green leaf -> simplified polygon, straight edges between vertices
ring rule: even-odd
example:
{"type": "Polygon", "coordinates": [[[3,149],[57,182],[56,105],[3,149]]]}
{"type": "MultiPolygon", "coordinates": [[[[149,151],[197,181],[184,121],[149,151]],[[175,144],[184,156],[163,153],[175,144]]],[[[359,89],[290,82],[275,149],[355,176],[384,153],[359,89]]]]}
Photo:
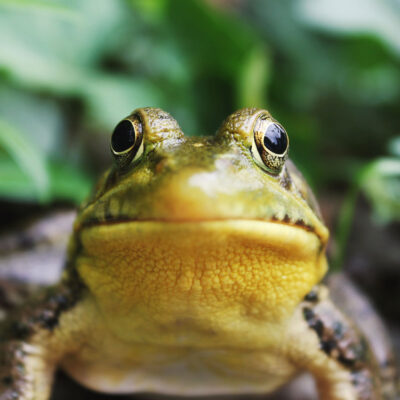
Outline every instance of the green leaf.
{"type": "Polygon", "coordinates": [[[393,138],[389,143],[388,148],[389,146],[389,152],[393,155],[397,157],[400,157],[400,136],[393,138]]]}
{"type": "Polygon", "coordinates": [[[243,61],[242,68],[237,80],[238,100],[238,108],[247,107],[261,107],[265,106],[265,95],[270,75],[270,67],[269,56],[265,48],[260,46],[256,46],[252,50],[243,61]]]}
{"type": "Polygon", "coordinates": [[[153,20],[160,20],[165,14],[167,6],[167,0],[130,0],[130,2],[135,8],[141,12],[141,14],[153,20]]]}
{"type": "Polygon", "coordinates": [[[0,6],[17,9],[18,11],[22,11],[26,12],[28,10],[51,13],[58,17],[65,19],[76,18],[77,15],[72,9],[54,1],[34,0],[0,0],[0,6]]]}
{"type": "Polygon", "coordinates": [[[366,167],[361,176],[360,183],[361,190],[363,191],[371,202],[376,216],[381,222],[385,223],[393,221],[400,221],[400,158],[382,158],[371,163],[366,167]]]}
{"type": "Polygon", "coordinates": [[[93,179],[74,166],[64,163],[52,161],[49,164],[50,183],[51,189],[51,195],[53,199],[57,199],[70,201],[78,205],[87,197],[93,184],[93,179]]]}
{"type": "Polygon", "coordinates": [[[332,270],[339,270],[342,265],[353,221],[357,198],[360,192],[363,192],[370,201],[377,221],[381,223],[388,223],[394,221],[400,221],[400,158],[382,158],[373,161],[359,170],[349,191],[341,207],[336,232],[337,251],[332,260],[332,270]]]}
{"type": "Polygon", "coordinates": [[[261,41],[250,26],[232,14],[224,13],[211,6],[206,2],[197,0],[185,1],[169,1],[169,22],[177,38],[186,52],[192,59],[192,68],[199,71],[210,70],[217,74],[221,74],[228,78],[234,78],[241,68],[244,59],[250,56],[254,47],[260,45],[261,41]]]}
{"type": "MultiPolygon", "coordinates": [[[[106,0],[102,1],[102,6],[98,8],[98,2],[93,0],[87,0],[83,2],[73,2],[71,10],[77,17],[67,21],[61,21],[55,15],[46,15],[32,10],[18,9],[7,7],[0,13],[0,36],[8,38],[0,47],[0,66],[6,79],[32,89],[49,91],[53,93],[79,97],[84,92],[85,86],[97,69],[97,64],[112,42],[119,38],[118,28],[122,21],[122,14],[125,9],[123,1],[106,0]]],[[[56,3],[61,5],[67,1],[56,3]]]]}
{"type": "Polygon", "coordinates": [[[18,90],[9,86],[0,84],[0,116],[6,116],[7,123],[24,134],[28,141],[34,143],[36,151],[38,151],[45,157],[56,157],[65,158],[65,145],[67,141],[66,137],[68,126],[67,114],[61,108],[56,100],[47,97],[35,95],[25,90],[18,90]]]}
{"type": "Polygon", "coordinates": [[[146,106],[161,107],[161,94],[157,87],[148,83],[148,82],[122,76],[115,76],[97,75],[88,79],[84,89],[90,118],[93,125],[102,126],[109,130],[114,127],[117,121],[129,114],[136,108],[146,106]]]}
{"type": "Polygon", "coordinates": [[[25,174],[15,163],[10,157],[3,154],[0,158],[0,198],[12,200],[19,199],[17,200],[36,201],[38,200],[36,192],[37,192],[36,186],[30,177],[25,174]]]}
{"type": "MultiPolygon", "coordinates": [[[[47,200],[56,200],[69,201],[78,205],[87,197],[94,181],[87,175],[67,164],[58,162],[50,162],[48,166],[50,177],[50,184],[51,192],[47,200]]],[[[15,201],[34,202],[38,201],[35,184],[15,163],[12,159],[3,155],[0,158],[0,198],[7,199],[15,201]]]]}
{"type": "Polygon", "coordinates": [[[372,34],[378,36],[383,41],[387,43],[398,56],[400,55],[400,6],[398,2],[387,0],[336,0],[334,3],[329,0],[302,0],[297,3],[299,13],[305,22],[324,30],[330,30],[340,34],[372,34]]]}
{"type": "MultiPolygon", "coordinates": [[[[49,178],[46,167],[46,161],[40,153],[35,147],[24,135],[24,134],[4,120],[0,120],[0,145],[10,156],[29,180],[32,185],[34,193],[40,201],[46,201],[49,197],[49,178]]],[[[8,171],[10,171],[10,167],[8,165],[8,171]]]]}
{"type": "MultiPolygon", "coordinates": [[[[57,200],[68,201],[78,205],[87,197],[93,184],[93,179],[75,167],[64,163],[52,161],[48,163],[49,179],[49,193],[46,200],[51,201],[57,200]]],[[[28,202],[35,202],[42,199],[38,198],[35,182],[23,171],[19,168],[11,158],[3,154],[0,158],[0,198],[28,202]]]]}

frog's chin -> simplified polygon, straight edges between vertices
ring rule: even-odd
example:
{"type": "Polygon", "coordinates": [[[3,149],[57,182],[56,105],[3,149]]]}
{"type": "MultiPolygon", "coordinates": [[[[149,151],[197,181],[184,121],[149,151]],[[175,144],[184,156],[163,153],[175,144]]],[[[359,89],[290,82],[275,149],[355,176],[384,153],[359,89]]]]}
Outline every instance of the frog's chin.
{"type": "MultiPolygon", "coordinates": [[[[249,220],[226,220],[222,221],[183,222],[139,221],[92,226],[83,230],[80,236],[81,252],[77,257],[77,270],[103,310],[103,314],[123,325],[127,319],[137,322],[138,314],[154,320],[156,324],[168,325],[177,320],[191,320],[208,327],[210,315],[229,315],[233,322],[244,315],[248,318],[274,320],[290,314],[308,291],[319,281],[326,271],[326,259],[319,238],[313,233],[301,228],[279,223],[249,220]]],[[[140,328],[131,326],[127,331],[140,328]]]]}

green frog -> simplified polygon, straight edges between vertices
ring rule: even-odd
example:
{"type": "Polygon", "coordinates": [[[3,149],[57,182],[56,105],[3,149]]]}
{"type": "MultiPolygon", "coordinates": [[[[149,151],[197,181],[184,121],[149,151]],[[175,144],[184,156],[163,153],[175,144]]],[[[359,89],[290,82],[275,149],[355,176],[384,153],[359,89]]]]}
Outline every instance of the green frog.
{"type": "Polygon", "coordinates": [[[60,368],[83,385],[102,392],[115,393],[151,392],[177,396],[271,393],[305,370],[314,376],[321,400],[394,398],[394,377],[390,349],[371,332],[379,324],[372,311],[357,320],[373,320],[365,334],[341,308],[335,305],[328,287],[321,283],[327,269],[325,250],[329,236],[311,190],[288,156],[289,138],[283,126],[264,109],[243,108],[227,117],[214,137],[186,137],[175,120],[166,112],[156,108],[140,108],[117,124],[111,138],[111,149],[115,162],[99,181],[92,195],[80,208],[70,241],[67,260],[60,283],[37,293],[2,322],[0,334],[0,399],[45,400],[49,398],[55,370],[60,368]]]}

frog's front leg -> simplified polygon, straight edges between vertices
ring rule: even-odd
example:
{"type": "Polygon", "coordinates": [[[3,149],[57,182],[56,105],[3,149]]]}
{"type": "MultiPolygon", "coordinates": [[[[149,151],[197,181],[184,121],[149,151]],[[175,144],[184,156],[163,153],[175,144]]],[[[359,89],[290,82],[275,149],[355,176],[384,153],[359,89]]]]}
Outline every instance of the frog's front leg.
{"type": "Polygon", "coordinates": [[[323,286],[317,286],[299,306],[290,324],[288,342],[289,358],[301,369],[308,370],[315,378],[320,398],[326,400],[369,400],[382,399],[381,390],[381,385],[377,363],[366,341],[358,330],[352,323],[332,302],[329,297],[327,288],[323,286]]]}
{"type": "Polygon", "coordinates": [[[78,334],[82,327],[82,321],[80,317],[81,304],[77,301],[82,297],[81,289],[75,287],[69,288],[65,285],[57,287],[47,290],[39,295],[37,299],[17,310],[4,321],[0,327],[0,400],[47,400],[50,396],[54,372],[60,359],[68,352],[73,351],[79,344],[78,334]],[[71,325],[71,319],[77,322],[71,325]]]}
{"type": "Polygon", "coordinates": [[[11,341],[3,343],[0,347],[1,354],[0,359],[0,372],[1,376],[0,387],[0,400],[47,400],[50,395],[51,386],[55,363],[50,361],[43,353],[42,347],[35,344],[26,343],[22,341],[11,341]]]}

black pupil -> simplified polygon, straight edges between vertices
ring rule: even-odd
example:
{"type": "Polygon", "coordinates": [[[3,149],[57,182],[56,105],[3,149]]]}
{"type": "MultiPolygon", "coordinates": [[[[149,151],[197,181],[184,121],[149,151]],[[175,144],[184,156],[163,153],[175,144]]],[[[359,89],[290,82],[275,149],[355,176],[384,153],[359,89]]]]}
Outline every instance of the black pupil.
{"type": "Polygon", "coordinates": [[[286,133],[282,127],[277,124],[270,124],[267,129],[264,135],[264,146],[272,152],[276,154],[282,154],[286,151],[287,147],[287,138],[286,133]]]}
{"type": "Polygon", "coordinates": [[[123,120],[116,126],[112,135],[112,140],[111,138],[112,149],[116,152],[122,152],[127,150],[133,146],[135,142],[135,131],[133,126],[131,122],[127,120],[123,120]]]}

